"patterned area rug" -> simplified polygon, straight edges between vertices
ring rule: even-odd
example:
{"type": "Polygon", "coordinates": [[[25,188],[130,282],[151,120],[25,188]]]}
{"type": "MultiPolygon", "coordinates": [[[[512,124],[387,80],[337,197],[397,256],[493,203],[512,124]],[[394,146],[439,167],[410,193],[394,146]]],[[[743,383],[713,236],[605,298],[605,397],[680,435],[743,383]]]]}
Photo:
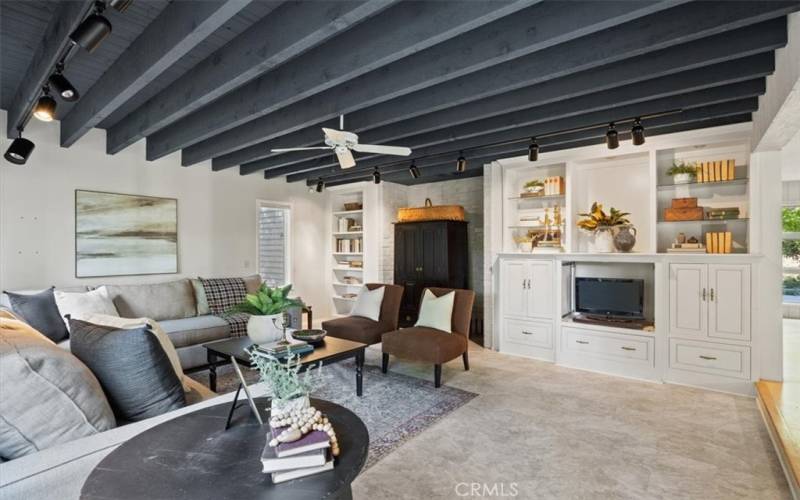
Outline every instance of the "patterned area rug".
{"type": "MultiPolygon", "coordinates": [[[[432,382],[391,372],[382,375],[379,367],[365,364],[363,373],[364,393],[360,399],[355,393],[355,367],[353,361],[344,361],[322,367],[327,382],[322,389],[314,393],[312,397],[332,401],[349,409],[361,418],[368,430],[370,438],[369,454],[365,467],[365,471],[406,441],[419,434],[443,417],[471,400],[478,394],[443,385],[437,390],[432,382]]],[[[218,371],[217,392],[221,394],[236,390],[238,380],[230,367],[220,367],[218,371]]],[[[245,377],[250,384],[258,381],[257,371],[245,370],[245,377]]],[[[208,385],[207,371],[191,375],[195,380],[208,385]]]]}

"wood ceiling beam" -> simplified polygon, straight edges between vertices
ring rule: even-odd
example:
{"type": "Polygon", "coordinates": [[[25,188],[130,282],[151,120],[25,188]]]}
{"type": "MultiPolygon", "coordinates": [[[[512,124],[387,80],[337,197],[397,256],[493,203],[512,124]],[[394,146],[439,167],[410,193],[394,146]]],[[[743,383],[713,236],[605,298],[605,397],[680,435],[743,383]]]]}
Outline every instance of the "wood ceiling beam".
{"type": "Polygon", "coordinates": [[[71,44],[69,36],[84,19],[94,4],[94,0],[81,0],[59,3],[46,29],[42,40],[32,57],[24,75],[21,79],[8,112],[7,119],[7,138],[16,138],[18,129],[24,127],[30,111],[41,92],[43,86],[53,71],[56,64],[71,44]]]}
{"type": "Polygon", "coordinates": [[[140,107],[111,127],[107,133],[107,153],[113,154],[201,108],[234,89],[263,74],[387,8],[399,0],[360,0],[328,2],[309,1],[273,2],[277,8],[234,39],[198,64],[140,107]]]}
{"type": "Polygon", "coordinates": [[[332,41],[314,48],[287,64],[242,86],[192,114],[147,137],[147,160],[153,160],[217,134],[221,134],[260,117],[388,64],[531,5],[539,0],[478,0],[469,2],[438,1],[434,2],[404,2],[341,34],[332,41]]]}
{"type": "MultiPolygon", "coordinates": [[[[342,114],[346,114],[494,66],[579,38],[597,33],[676,5],[673,1],[650,1],[633,3],[624,1],[603,2],[603,9],[597,9],[597,3],[589,1],[570,2],[570,8],[566,10],[561,2],[543,2],[504,18],[487,24],[429,49],[409,56],[393,64],[359,77],[346,85],[340,85],[267,115],[184,149],[182,159],[183,165],[189,165],[318,123],[342,114]]],[[[332,43],[346,50],[348,45],[341,41],[332,43]]],[[[460,5],[472,5],[469,1],[460,5]]]]}
{"type": "MultiPolygon", "coordinates": [[[[523,121],[513,128],[505,128],[499,131],[486,130],[484,134],[462,139],[457,139],[425,147],[415,149],[414,154],[420,157],[432,155],[448,154],[454,151],[465,150],[465,155],[472,154],[471,149],[478,148],[482,145],[514,140],[526,137],[533,137],[558,131],[611,122],[625,118],[659,113],[682,109],[685,116],[695,108],[706,109],[716,104],[752,98],[757,102],[756,96],[763,94],[765,87],[765,78],[760,78],[755,80],[678,95],[665,98],[602,110],[579,115],[536,123],[535,117],[527,122],[523,121]]],[[[358,160],[357,166],[344,171],[340,168],[313,175],[307,172],[287,176],[287,181],[294,182],[320,177],[355,178],[367,172],[371,172],[375,167],[386,168],[407,166],[410,160],[397,160],[393,158],[382,157],[362,161],[358,160]]]]}

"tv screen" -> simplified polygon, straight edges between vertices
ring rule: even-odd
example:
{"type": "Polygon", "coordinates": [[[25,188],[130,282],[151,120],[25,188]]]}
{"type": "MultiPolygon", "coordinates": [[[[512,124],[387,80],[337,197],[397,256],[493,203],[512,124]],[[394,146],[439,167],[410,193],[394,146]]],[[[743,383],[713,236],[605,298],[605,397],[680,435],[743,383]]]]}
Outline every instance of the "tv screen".
{"type": "Polygon", "coordinates": [[[612,317],[635,318],[643,318],[643,298],[644,284],[643,280],[634,279],[598,278],[575,277],[575,290],[576,312],[612,317]]]}

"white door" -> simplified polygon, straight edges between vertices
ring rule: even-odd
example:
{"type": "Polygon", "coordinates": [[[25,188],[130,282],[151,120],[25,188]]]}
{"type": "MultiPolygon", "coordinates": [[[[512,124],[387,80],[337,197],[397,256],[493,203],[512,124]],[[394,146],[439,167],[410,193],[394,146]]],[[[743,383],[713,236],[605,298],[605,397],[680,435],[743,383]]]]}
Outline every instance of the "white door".
{"type": "Polygon", "coordinates": [[[670,308],[670,334],[680,336],[705,337],[707,332],[708,310],[708,266],[704,264],[670,264],[669,268],[670,308]]]}
{"type": "Polygon", "coordinates": [[[708,333],[709,337],[742,340],[750,340],[750,265],[720,265],[712,264],[708,266],[709,272],[709,314],[708,333]]]}
{"type": "Polygon", "coordinates": [[[527,298],[527,293],[528,267],[526,262],[522,261],[503,261],[502,270],[501,301],[503,305],[503,315],[510,316],[522,317],[526,316],[527,298]]]}
{"type": "Polygon", "coordinates": [[[528,280],[526,287],[528,292],[527,299],[527,316],[534,318],[553,318],[553,299],[554,293],[552,267],[552,262],[547,262],[531,261],[529,264],[528,280]]]}

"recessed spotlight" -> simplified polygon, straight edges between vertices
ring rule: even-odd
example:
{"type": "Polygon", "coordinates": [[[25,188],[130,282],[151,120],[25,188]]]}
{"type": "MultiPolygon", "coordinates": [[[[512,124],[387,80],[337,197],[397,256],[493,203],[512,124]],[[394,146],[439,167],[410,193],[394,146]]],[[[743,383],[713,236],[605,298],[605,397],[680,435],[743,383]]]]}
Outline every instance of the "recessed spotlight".
{"type": "Polygon", "coordinates": [[[316,192],[318,193],[322,193],[325,187],[325,185],[324,181],[320,179],[317,183],[316,186],[316,192]]]}
{"type": "Polygon", "coordinates": [[[5,160],[18,165],[24,165],[35,148],[35,144],[31,141],[22,137],[21,131],[20,131],[17,138],[14,139],[4,155],[5,160]]]}
{"type": "Polygon", "coordinates": [[[372,174],[374,184],[380,184],[381,180],[380,172],[379,172],[377,166],[372,174]]]}
{"type": "Polygon", "coordinates": [[[531,138],[531,143],[528,148],[528,157],[529,161],[534,162],[538,160],[539,146],[535,138],[531,138]]]}
{"type": "Polygon", "coordinates": [[[53,120],[54,118],[57,105],[56,101],[49,95],[49,89],[45,87],[43,95],[38,100],[33,111],[33,115],[38,119],[42,121],[49,122],[53,120]]]}
{"type": "Polygon", "coordinates": [[[615,149],[619,147],[619,139],[617,130],[616,130],[613,122],[609,124],[608,129],[606,133],[605,140],[608,149],[615,149]]]}
{"type": "Polygon", "coordinates": [[[632,140],[633,145],[639,146],[644,144],[645,142],[644,127],[642,126],[640,118],[637,117],[635,120],[631,130],[632,140]]]}
{"type": "Polygon", "coordinates": [[[463,156],[463,152],[460,152],[460,156],[457,158],[456,169],[457,173],[461,173],[465,171],[467,166],[467,161],[465,157],[463,156]]]}
{"type": "Polygon", "coordinates": [[[99,45],[112,31],[112,24],[97,11],[90,15],[70,34],[69,38],[75,43],[91,53],[96,49],[99,45]]]}
{"type": "Polygon", "coordinates": [[[63,74],[60,69],[50,76],[48,81],[49,85],[54,91],[58,95],[65,101],[73,102],[79,100],[79,92],[63,74]]]}
{"type": "Polygon", "coordinates": [[[409,173],[411,174],[412,178],[416,179],[419,178],[421,174],[420,171],[416,165],[414,161],[413,160],[409,168],[409,173]]]}

